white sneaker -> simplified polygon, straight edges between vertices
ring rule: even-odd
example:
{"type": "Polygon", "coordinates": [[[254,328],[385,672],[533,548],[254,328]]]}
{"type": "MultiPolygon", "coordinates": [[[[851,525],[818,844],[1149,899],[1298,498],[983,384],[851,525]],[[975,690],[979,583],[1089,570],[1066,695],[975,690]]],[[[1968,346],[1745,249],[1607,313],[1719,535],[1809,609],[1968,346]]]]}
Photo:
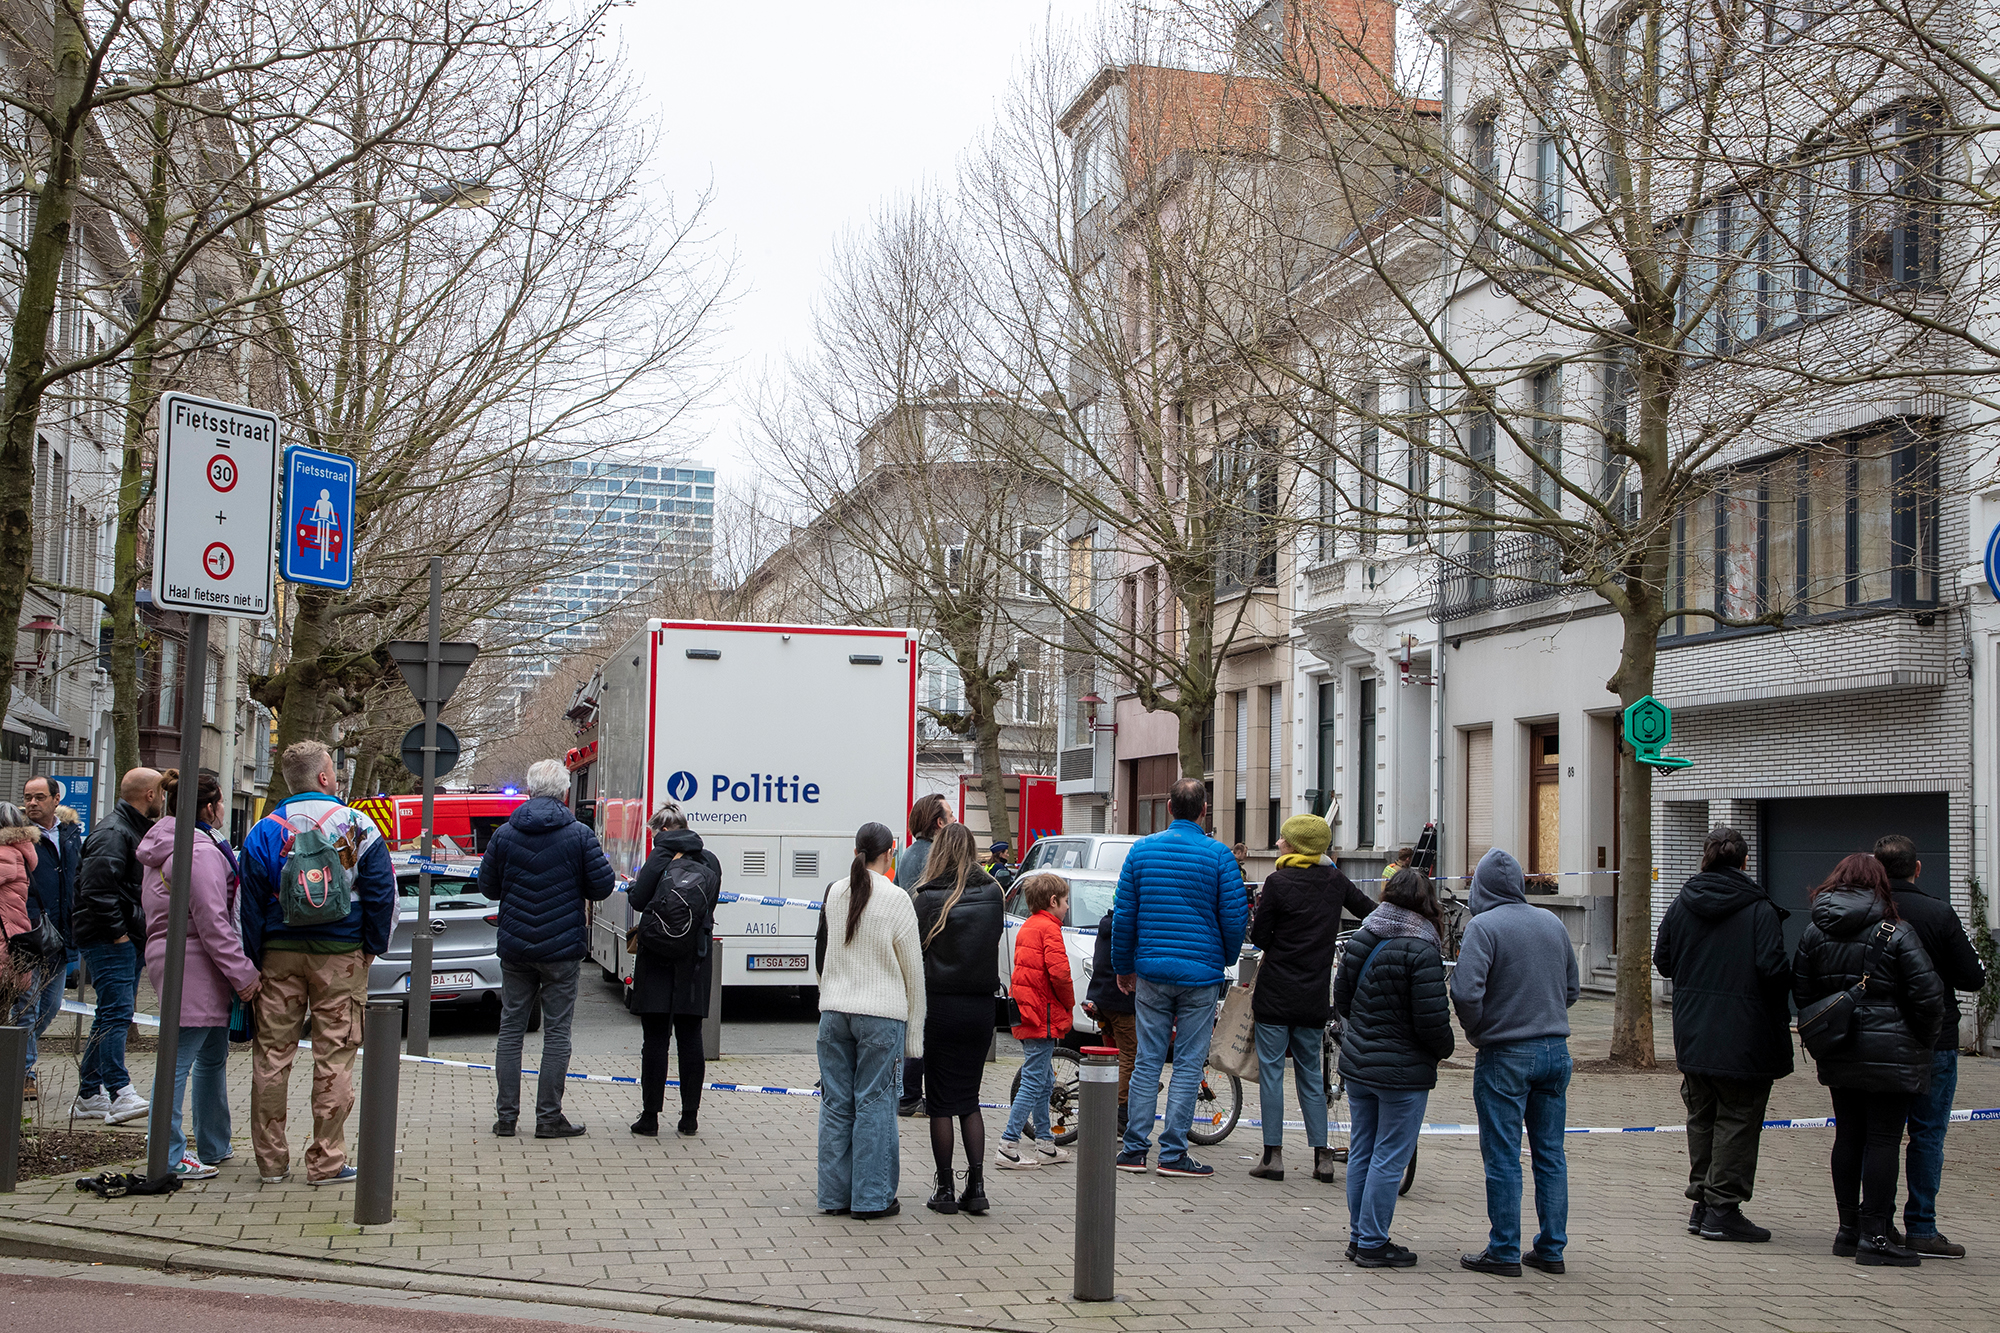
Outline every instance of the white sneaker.
{"type": "Polygon", "coordinates": [[[138,1094],[130,1084],[119,1091],[115,1099],[111,1100],[103,1117],[107,1124],[120,1124],[145,1116],[149,1110],[149,1102],[138,1094]]]}
{"type": "Polygon", "coordinates": [[[1069,1162],[1072,1154],[1052,1142],[1045,1143],[1038,1140],[1036,1143],[1035,1154],[1043,1165],[1055,1165],[1069,1162]]]}
{"type": "Polygon", "coordinates": [[[79,1120],[103,1120],[111,1109],[112,1102],[107,1094],[102,1090],[88,1097],[79,1097],[75,1099],[71,1111],[71,1118],[79,1120]]]}
{"type": "Polygon", "coordinates": [[[1037,1169],[1040,1163],[1034,1154],[1021,1152],[1019,1145],[1002,1140],[996,1154],[996,1168],[1001,1169],[1037,1169]]]}
{"type": "Polygon", "coordinates": [[[214,1166],[204,1164],[192,1155],[188,1153],[173,1168],[174,1173],[179,1179],[186,1180],[208,1179],[217,1176],[217,1171],[214,1166]]]}

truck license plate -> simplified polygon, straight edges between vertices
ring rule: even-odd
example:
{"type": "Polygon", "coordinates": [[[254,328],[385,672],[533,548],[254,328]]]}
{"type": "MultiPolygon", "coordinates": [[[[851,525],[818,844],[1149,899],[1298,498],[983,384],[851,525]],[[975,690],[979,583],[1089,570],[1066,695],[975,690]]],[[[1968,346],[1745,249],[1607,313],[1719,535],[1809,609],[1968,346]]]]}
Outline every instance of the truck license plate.
{"type": "Polygon", "coordinates": [[[808,969],[808,957],[804,955],[749,955],[747,961],[747,971],[803,971],[808,969]]]}
{"type": "MultiPolygon", "coordinates": [[[[475,973],[465,972],[453,972],[451,973],[432,973],[431,984],[433,990],[470,988],[477,985],[479,979],[475,973]]],[[[410,978],[406,977],[404,983],[405,990],[409,990],[411,986],[410,978]]]]}

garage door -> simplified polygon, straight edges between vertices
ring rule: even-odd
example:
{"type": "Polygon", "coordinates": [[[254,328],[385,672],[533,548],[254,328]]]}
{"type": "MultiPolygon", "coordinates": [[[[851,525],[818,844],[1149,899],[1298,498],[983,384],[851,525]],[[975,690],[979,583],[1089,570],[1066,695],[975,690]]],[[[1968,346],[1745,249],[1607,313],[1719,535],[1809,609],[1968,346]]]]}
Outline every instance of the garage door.
{"type": "Polygon", "coordinates": [[[1950,860],[1948,796],[1941,793],[1767,800],[1760,803],[1763,880],[1779,907],[1791,913],[1785,924],[1788,948],[1795,945],[1807,922],[1807,899],[1811,888],[1824,880],[1841,858],[1851,853],[1870,851],[1877,837],[1900,832],[1916,842],[1927,880],[1948,879],[1950,860]]]}

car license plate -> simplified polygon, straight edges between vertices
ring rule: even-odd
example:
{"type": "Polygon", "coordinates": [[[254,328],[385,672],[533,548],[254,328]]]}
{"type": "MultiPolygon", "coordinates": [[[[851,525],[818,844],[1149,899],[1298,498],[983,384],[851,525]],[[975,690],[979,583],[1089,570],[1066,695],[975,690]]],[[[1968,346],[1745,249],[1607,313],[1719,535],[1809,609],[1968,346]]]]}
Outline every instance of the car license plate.
{"type": "MultiPolygon", "coordinates": [[[[470,988],[479,984],[478,974],[467,972],[454,972],[450,973],[432,973],[431,984],[433,990],[470,988]]],[[[404,989],[408,991],[411,987],[410,978],[406,977],[404,981],[404,989]]]]}
{"type": "Polygon", "coordinates": [[[750,955],[747,960],[747,971],[803,971],[808,969],[808,957],[804,955],[750,955]]]}

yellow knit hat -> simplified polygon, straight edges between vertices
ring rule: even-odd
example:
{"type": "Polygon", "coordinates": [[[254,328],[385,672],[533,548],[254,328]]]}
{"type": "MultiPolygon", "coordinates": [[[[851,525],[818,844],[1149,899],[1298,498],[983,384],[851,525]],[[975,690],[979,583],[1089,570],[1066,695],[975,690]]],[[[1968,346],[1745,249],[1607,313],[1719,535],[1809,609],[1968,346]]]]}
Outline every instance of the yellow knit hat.
{"type": "Polygon", "coordinates": [[[1295,852],[1316,859],[1326,853],[1331,844],[1331,831],[1326,819],[1316,815],[1304,813],[1288,818],[1281,827],[1281,837],[1295,852]]]}

